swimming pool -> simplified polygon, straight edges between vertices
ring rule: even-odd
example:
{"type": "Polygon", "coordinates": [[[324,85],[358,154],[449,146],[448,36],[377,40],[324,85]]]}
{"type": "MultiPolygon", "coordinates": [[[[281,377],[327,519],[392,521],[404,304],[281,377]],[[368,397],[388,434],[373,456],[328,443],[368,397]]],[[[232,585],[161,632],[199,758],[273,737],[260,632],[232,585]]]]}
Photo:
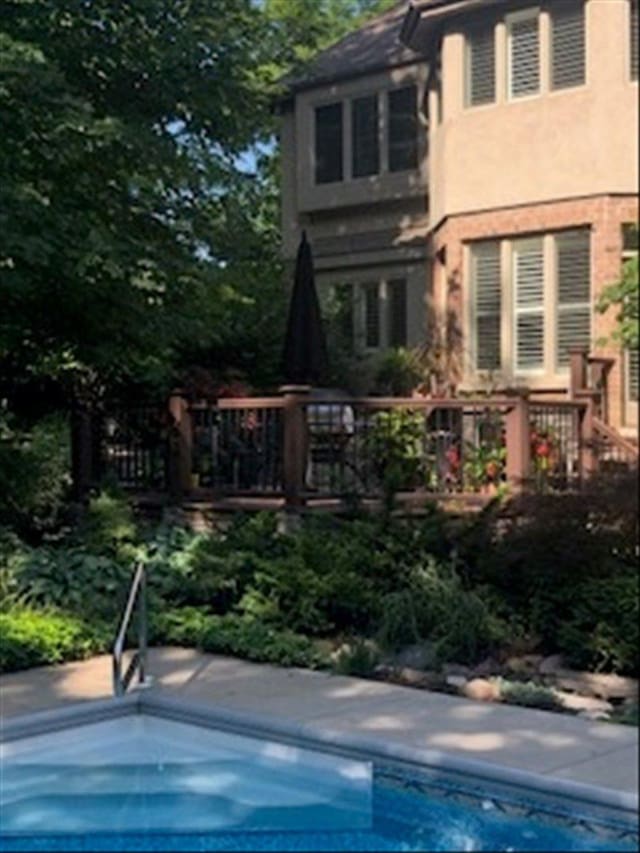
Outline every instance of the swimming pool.
{"type": "Polygon", "coordinates": [[[315,739],[306,727],[269,729],[257,717],[217,715],[147,694],[9,723],[3,734],[0,786],[0,850],[292,850],[637,850],[637,834],[631,798],[564,782],[555,783],[460,759],[430,755],[430,765],[390,748],[385,751],[326,734],[315,739]]]}

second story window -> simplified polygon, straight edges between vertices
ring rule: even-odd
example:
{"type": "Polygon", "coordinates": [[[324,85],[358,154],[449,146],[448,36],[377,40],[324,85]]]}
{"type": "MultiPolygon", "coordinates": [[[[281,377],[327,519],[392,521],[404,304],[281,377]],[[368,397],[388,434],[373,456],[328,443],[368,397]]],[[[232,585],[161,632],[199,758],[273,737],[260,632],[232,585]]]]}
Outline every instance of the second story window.
{"type": "Polygon", "coordinates": [[[377,174],[379,170],[379,132],[378,109],[378,98],[376,94],[355,99],[352,103],[352,177],[363,177],[377,174]]]}
{"type": "Polygon", "coordinates": [[[582,85],[585,83],[585,27],[584,0],[565,0],[550,6],[551,26],[551,88],[559,89],[582,85]]]}
{"type": "Polygon", "coordinates": [[[630,75],[632,80],[638,80],[639,60],[639,0],[630,0],[629,22],[630,26],[629,31],[629,35],[630,75]]]}
{"type": "Polygon", "coordinates": [[[508,70],[508,95],[511,99],[537,94],[540,88],[540,54],[538,9],[534,8],[510,15],[506,17],[507,28],[508,50],[507,62],[508,70]]]}
{"type": "Polygon", "coordinates": [[[343,107],[342,102],[331,104],[315,108],[315,180],[316,184],[322,184],[342,181],[343,177],[343,107]]]}
{"type": "Polygon", "coordinates": [[[466,85],[465,101],[467,106],[473,106],[490,103],[495,100],[495,47],[494,26],[490,25],[483,28],[478,28],[471,31],[467,37],[466,48],[466,67],[465,71],[466,85]]]}
{"type": "Polygon", "coordinates": [[[405,279],[392,279],[387,284],[388,317],[387,315],[388,327],[388,344],[392,347],[399,347],[406,346],[407,340],[407,285],[405,279]]]}
{"type": "Polygon", "coordinates": [[[418,133],[417,110],[417,90],[415,85],[405,87],[390,91],[388,96],[388,167],[390,172],[395,172],[416,169],[418,164],[418,133]]]}

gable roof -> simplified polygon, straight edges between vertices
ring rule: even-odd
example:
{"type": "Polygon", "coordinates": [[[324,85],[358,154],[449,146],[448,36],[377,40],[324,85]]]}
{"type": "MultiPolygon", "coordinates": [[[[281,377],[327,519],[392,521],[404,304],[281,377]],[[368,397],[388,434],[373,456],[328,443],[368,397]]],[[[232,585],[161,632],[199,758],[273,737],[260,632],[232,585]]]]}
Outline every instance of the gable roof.
{"type": "Polygon", "coordinates": [[[409,4],[407,0],[402,0],[385,12],[368,21],[362,26],[316,56],[302,72],[285,78],[281,81],[290,93],[355,77],[418,61],[417,54],[400,41],[400,34],[409,4]]]}

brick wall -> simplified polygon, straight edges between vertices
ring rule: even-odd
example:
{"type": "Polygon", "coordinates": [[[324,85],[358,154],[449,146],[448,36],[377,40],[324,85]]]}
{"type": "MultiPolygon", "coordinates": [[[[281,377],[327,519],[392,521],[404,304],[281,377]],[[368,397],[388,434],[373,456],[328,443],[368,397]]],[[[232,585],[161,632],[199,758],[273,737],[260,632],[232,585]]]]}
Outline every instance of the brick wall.
{"type": "MultiPolygon", "coordinates": [[[[622,223],[638,222],[638,196],[617,196],[607,195],[466,214],[446,219],[431,236],[434,261],[434,301],[446,314],[446,326],[449,330],[448,342],[451,348],[450,369],[454,381],[459,381],[462,375],[462,351],[464,347],[462,336],[464,310],[467,294],[463,268],[463,250],[465,242],[493,238],[512,238],[545,233],[572,227],[590,226],[592,230],[592,295],[595,300],[604,287],[619,276],[622,262],[622,223]]],[[[616,427],[624,424],[623,399],[623,374],[619,350],[614,346],[596,347],[597,339],[609,336],[615,327],[615,310],[611,310],[604,315],[594,312],[593,330],[594,354],[615,358],[616,362],[609,376],[610,420],[616,427]]]]}

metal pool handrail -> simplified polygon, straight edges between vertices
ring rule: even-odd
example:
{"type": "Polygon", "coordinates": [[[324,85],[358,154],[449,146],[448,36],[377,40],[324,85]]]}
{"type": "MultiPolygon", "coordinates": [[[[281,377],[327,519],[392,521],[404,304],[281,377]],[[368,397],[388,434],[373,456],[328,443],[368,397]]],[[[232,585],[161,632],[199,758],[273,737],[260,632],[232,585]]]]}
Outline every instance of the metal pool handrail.
{"type": "Polygon", "coordinates": [[[147,649],[147,619],[146,596],[146,571],[144,563],[140,562],[136,567],[127,602],[113,648],[112,660],[113,672],[113,687],[114,695],[119,697],[124,695],[130,684],[136,671],[138,671],[138,679],[141,684],[145,682],[145,672],[147,649]],[[122,661],[127,630],[137,601],[138,605],[138,646],[123,676],[122,661]]]}

